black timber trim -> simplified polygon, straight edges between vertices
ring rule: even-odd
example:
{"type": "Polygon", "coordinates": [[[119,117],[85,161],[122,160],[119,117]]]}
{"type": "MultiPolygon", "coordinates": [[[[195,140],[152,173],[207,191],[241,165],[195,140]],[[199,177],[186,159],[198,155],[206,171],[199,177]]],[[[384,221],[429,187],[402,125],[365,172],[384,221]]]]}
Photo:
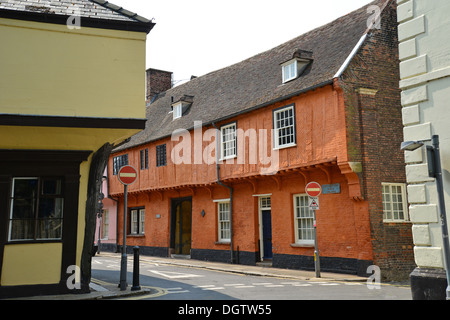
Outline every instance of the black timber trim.
{"type": "Polygon", "coordinates": [[[45,127],[83,128],[93,128],[116,129],[145,129],[146,119],[120,118],[106,118],[84,117],[56,116],[34,115],[1,114],[0,115],[0,125],[7,126],[22,126],[45,127]]]}
{"type": "MultiPolygon", "coordinates": [[[[94,18],[80,17],[81,27],[85,27],[118,30],[127,31],[144,32],[148,34],[154,27],[155,23],[151,22],[128,21],[116,20],[111,20],[94,18]]],[[[30,12],[14,10],[0,9],[0,18],[3,18],[29,21],[63,25],[67,25],[67,20],[71,17],[67,15],[53,14],[38,12],[30,12]]]]}
{"type": "MultiPolygon", "coordinates": [[[[63,178],[64,184],[64,211],[63,234],[62,240],[52,241],[45,241],[45,243],[62,243],[61,278],[59,284],[52,285],[48,285],[9,287],[0,285],[0,297],[6,296],[17,293],[16,288],[30,290],[37,289],[37,291],[44,290],[39,293],[45,293],[49,294],[55,291],[62,292],[67,291],[66,282],[69,276],[66,272],[68,266],[75,265],[76,261],[77,237],[80,177],[80,164],[88,159],[93,151],[61,150],[10,150],[0,149],[0,223],[1,227],[0,238],[0,276],[2,272],[4,247],[7,245],[13,246],[23,244],[21,243],[8,241],[7,234],[9,211],[9,199],[11,187],[11,182],[14,177],[36,176],[40,177],[49,176],[59,176],[63,178]]],[[[34,243],[44,243],[39,241],[34,243]]]]}

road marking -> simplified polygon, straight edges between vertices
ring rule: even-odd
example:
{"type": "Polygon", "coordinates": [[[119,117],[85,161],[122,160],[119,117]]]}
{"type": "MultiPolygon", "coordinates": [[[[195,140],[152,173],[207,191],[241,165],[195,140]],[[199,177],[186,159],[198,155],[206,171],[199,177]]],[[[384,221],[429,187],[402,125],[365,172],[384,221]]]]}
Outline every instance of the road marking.
{"type": "Polygon", "coordinates": [[[304,287],[313,286],[310,284],[295,284],[293,286],[300,287],[304,287]]]}
{"type": "Polygon", "coordinates": [[[164,271],[146,270],[148,271],[165,277],[171,279],[189,278],[196,277],[205,277],[202,275],[188,274],[184,273],[174,272],[164,271]]]}
{"type": "Polygon", "coordinates": [[[227,286],[225,287],[230,286],[243,286],[246,284],[224,284],[224,286],[227,286]]]}
{"type": "Polygon", "coordinates": [[[222,287],[216,287],[212,288],[213,287],[209,288],[204,288],[201,290],[222,290],[226,288],[222,287]]]}
{"type": "Polygon", "coordinates": [[[284,287],[284,285],[275,285],[271,284],[273,285],[266,285],[265,287],[269,288],[278,287],[284,287]]]}
{"type": "Polygon", "coordinates": [[[179,287],[175,287],[177,288],[165,288],[165,289],[169,294],[186,293],[191,291],[188,290],[183,290],[183,288],[179,287]]]}
{"type": "Polygon", "coordinates": [[[272,285],[272,283],[252,283],[252,285],[264,285],[264,286],[268,285],[272,285]]]}
{"type": "Polygon", "coordinates": [[[206,288],[215,287],[215,285],[201,285],[197,286],[194,286],[194,288],[206,288]]]}

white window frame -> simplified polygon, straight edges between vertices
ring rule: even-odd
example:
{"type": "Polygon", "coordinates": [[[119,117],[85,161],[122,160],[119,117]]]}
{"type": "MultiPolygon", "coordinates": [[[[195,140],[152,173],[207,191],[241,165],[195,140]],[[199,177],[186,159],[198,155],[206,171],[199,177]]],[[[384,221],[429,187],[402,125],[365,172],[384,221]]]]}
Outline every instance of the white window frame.
{"type": "Polygon", "coordinates": [[[130,234],[133,235],[144,235],[145,233],[145,208],[135,208],[130,210],[130,234]]]}
{"type": "MultiPolygon", "coordinates": [[[[291,105],[277,109],[273,111],[273,115],[274,137],[274,150],[296,146],[296,124],[295,109],[295,105],[291,103],[291,105]],[[292,129],[292,141],[284,144],[279,144],[280,134],[281,130],[292,129]],[[285,125],[284,122],[287,118],[283,119],[283,126],[281,126],[281,120],[278,120],[277,118],[279,114],[289,111],[290,109],[292,112],[292,116],[288,118],[292,118],[292,125],[285,125]]],[[[283,135],[287,137],[291,135],[283,135]]]]}
{"type": "Polygon", "coordinates": [[[221,146],[221,160],[224,160],[233,158],[237,157],[237,126],[236,122],[234,122],[227,125],[222,126],[220,129],[221,134],[220,138],[221,146]],[[224,138],[225,133],[226,135],[226,131],[234,127],[234,130],[232,134],[228,133],[227,135],[231,136],[230,139],[226,140],[224,138]],[[228,154],[229,149],[232,152],[228,154]]]}
{"type": "Polygon", "coordinates": [[[310,246],[315,244],[314,237],[314,211],[309,208],[309,198],[307,194],[297,194],[293,196],[294,219],[295,243],[301,245],[306,245],[310,246]],[[299,237],[299,230],[302,229],[302,233],[304,237],[299,237]],[[303,210],[303,218],[302,216],[302,212],[300,212],[300,216],[297,215],[298,210],[303,210]],[[300,205],[297,205],[297,199],[300,199],[300,205]],[[302,225],[306,226],[303,229],[302,225]]]}
{"type": "Polygon", "coordinates": [[[101,236],[100,236],[102,240],[108,240],[109,238],[109,211],[108,209],[104,209],[103,211],[102,209],[101,226],[101,236]]]}
{"type": "Polygon", "coordinates": [[[182,102],[180,102],[173,105],[173,120],[175,120],[182,117],[182,102]]]}
{"type": "Polygon", "coordinates": [[[286,83],[297,78],[298,76],[298,61],[297,59],[293,59],[286,62],[281,65],[282,67],[282,83],[286,83]]]}
{"type": "Polygon", "coordinates": [[[221,243],[230,243],[231,241],[231,236],[230,213],[230,203],[229,199],[224,201],[216,201],[217,203],[218,233],[218,242],[221,243]],[[228,209],[228,215],[224,217],[223,213],[226,213],[224,206],[225,205],[227,205],[228,209]],[[228,226],[227,228],[225,227],[228,226]]]}
{"type": "Polygon", "coordinates": [[[397,222],[405,222],[409,221],[409,219],[407,203],[406,184],[402,183],[382,183],[382,194],[383,216],[383,222],[390,222],[388,223],[397,222]],[[400,192],[398,192],[398,188],[400,188],[400,192]],[[404,217],[400,217],[402,213],[404,217]]]}
{"type": "Polygon", "coordinates": [[[258,210],[259,228],[260,248],[261,248],[260,253],[260,258],[262,261],[264,254],[264,248],[263,227],[263,219],[262,214],[264,210],[271,210],[271,194],[268,194],[264,195],[255,195],[258,196],[258,210]]]}

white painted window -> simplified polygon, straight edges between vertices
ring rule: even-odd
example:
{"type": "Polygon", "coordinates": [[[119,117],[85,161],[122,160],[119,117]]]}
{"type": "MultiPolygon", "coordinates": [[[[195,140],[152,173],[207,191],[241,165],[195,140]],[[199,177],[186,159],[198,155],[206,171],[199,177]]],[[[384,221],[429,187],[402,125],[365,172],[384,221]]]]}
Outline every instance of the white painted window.
{"type": "Polygon", "coordinates": [[[227,159],[236,157],[237,153],[237,140],[236,127],[236,123],[233,123],[228,125],[221,127],[221,159],[227,159]]]}
{"type": "Polygon", "coordinates": [[[309,197],[305,194],[300,194],[298,195],[294,195],[294,215],[295,235],[295,239],[297,244],[308,244],[306,245],[314,244],[314,212],[309,207],[309,197]]]}
{"type": "Polygon", "coordinates": [[[218,207],[218,241],[221,242],[228,242],[231,240],[230,231],[230,203],[229,201],[225,201],[223,202],[219,202],[217,203],[218,207]]]}
{"type": "Polygon", "coordinates": [[[393,183],[382,183],[382,193],[383,215],[383,222],[401,222],[408,221],[407,206],[406,195],[406,191],[405,184],[393,183]]]}
{"type": "Polygon", "coordinates": [[[108,240],[109,230],[109,210],[105,209],[107,210],[102,210],[102,220],[101,235],[101,239],[104,240],[108,240]]]}
{"type": "Polygon", "coordinates": [[[177,119],[182,117],[182,103],[180,102],[181,103],[174,104],[173,107],[173,120],[177,119]]]}
{"type": "Polygon", "coordinates": [[[275,149],[293,146],[297,145],[296,144],[295,129],[295,113],[294,104],[286,107],[278,109],[273,111],[274,131],[274,147],[275,149]]]}
{"type": "Polygon", "coordinates": [[[132,209],[131,212],[131,220],[130,233],[133,235],[143,235],[145,230],[145,209],[132,209]]]}
{"type": "Polygon", "coordinates": [[[283,83],[285,83],[298,77],[298,64],[297,60],[290,60],[282,65],[282,77],[283,83]]]}

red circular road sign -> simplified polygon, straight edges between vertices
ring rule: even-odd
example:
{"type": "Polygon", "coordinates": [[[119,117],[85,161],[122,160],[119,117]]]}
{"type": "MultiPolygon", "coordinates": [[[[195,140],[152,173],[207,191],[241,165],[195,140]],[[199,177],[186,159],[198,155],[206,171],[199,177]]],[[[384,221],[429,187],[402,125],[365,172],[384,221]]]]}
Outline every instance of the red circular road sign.
{"type": "Polygon", "coordinates": [[[308,183],[305,189],[306,193],[311,197],[317,197],[321,194],[322,190],[321,186],[319,183],[315,182],[308,183]]]}
{"type": "Polygon", "coordinates": [[[130,185],[134,183],[137,180],[138,174],[135,168],[131,166],[127,165],[120,168],[118,175],[118,178],[121,183],[125,185],[130,185]]]}

